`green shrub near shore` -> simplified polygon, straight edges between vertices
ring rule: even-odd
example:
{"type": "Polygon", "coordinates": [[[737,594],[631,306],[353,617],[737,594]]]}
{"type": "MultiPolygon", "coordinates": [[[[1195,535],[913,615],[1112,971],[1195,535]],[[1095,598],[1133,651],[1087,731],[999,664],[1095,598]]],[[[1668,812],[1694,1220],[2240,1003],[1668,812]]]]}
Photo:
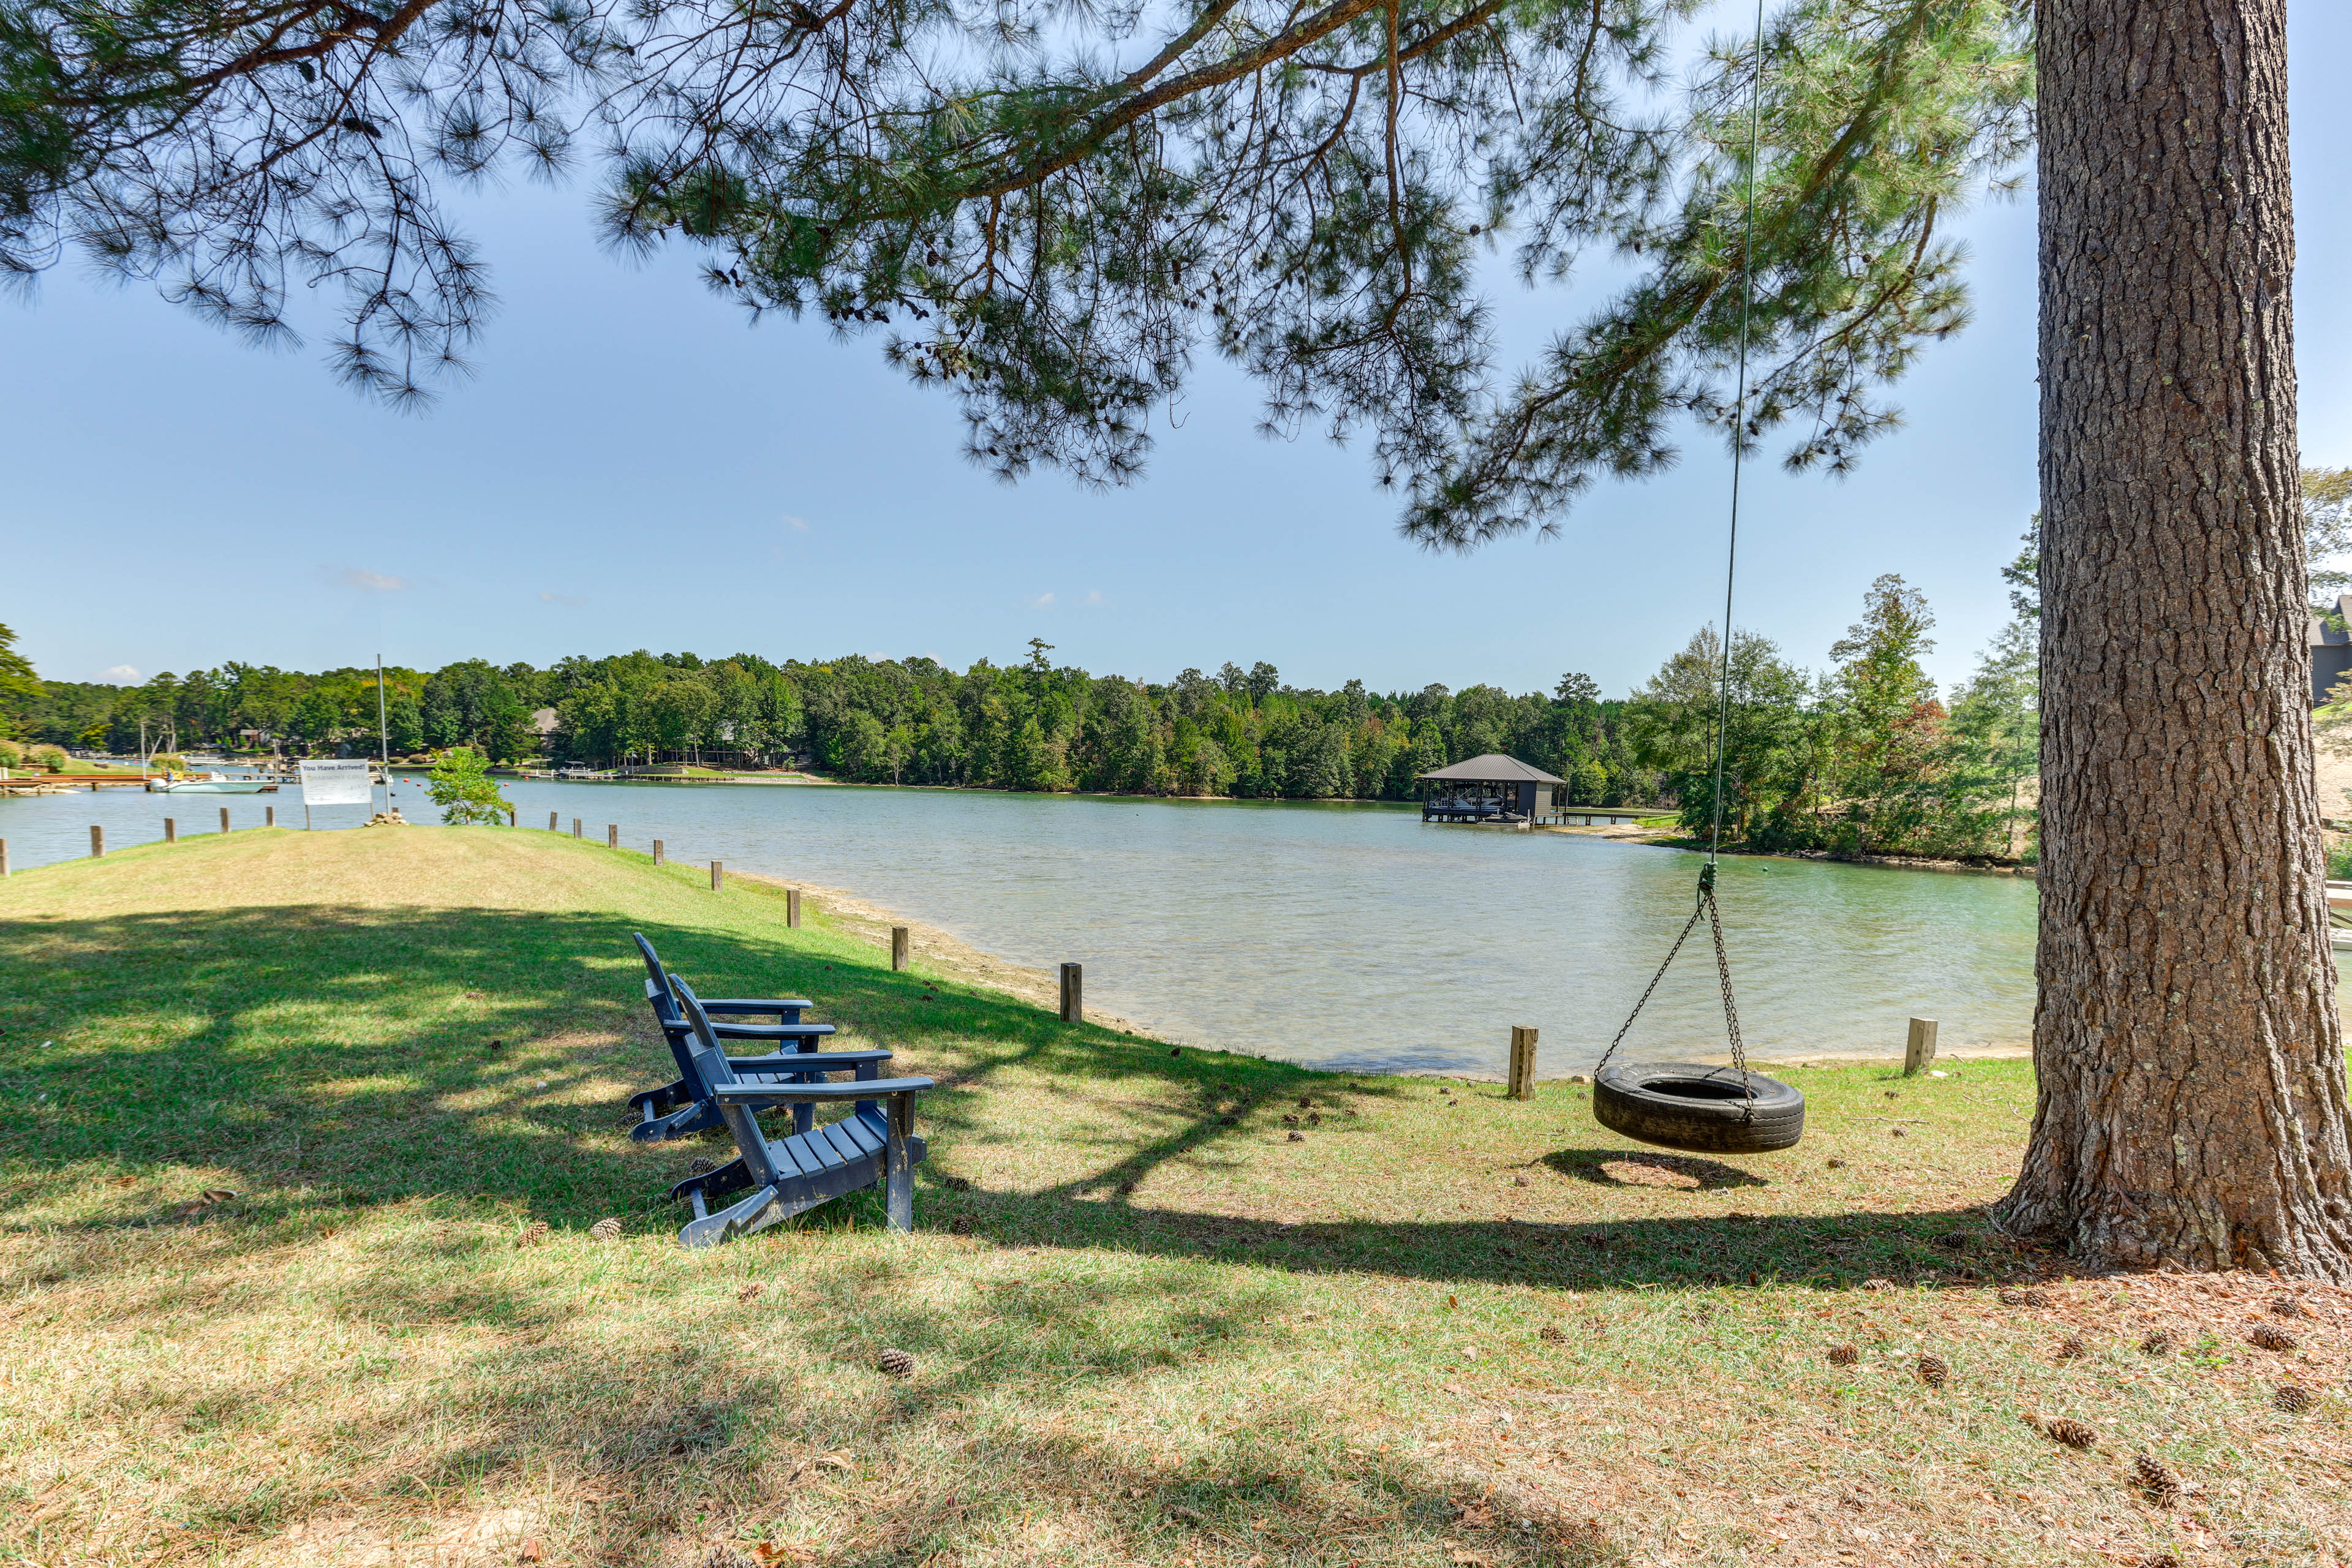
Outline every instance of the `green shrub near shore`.
{"type": "Polygon", "coordinates": [[[2007,1182],[2032,1104],[2023,1063],[1967,1063],[1947,1079],[1902,1081],[1874,1065],[1792,1073],[1812,1100],[1810,1138],[1788,1155],[1712,1163],[1632,1148],[1595,1127],[1578,1086],[1549,1081],[1524,1105],[1486,1084],[1314,1071],[1082,1027],[921,966],[903,974],[823,916],[788,931],[775,892],[553,836],[485,828],[217,835],[43,868],[0,882],[0,1272],[4,1541],[21,1560],[961,1564],[2106,1563],[2162,1551],[2235,1562],[2315,1563],[2343,1536],[2347,1292],[2302,1289],[2293,1352],[2246,1342],[2281,1288],[2266,1279],[2041,1280],[2042,1304],[1996,1299],[2053,1266],[2000,1248],[1978,1212],[2007,1182]],[[640,1147],[622,1133],[623,1096],[667,1077],[625,939],[641,928],[707,992],[809,994],[845,1043],[885,1043],[941,1086],[922,1100],[917,1235],[891,1237],[863,1200],[707,1254],[679,1251],[665,1186],[720,1142],[640,1147]],[[2131,1453],[2147,1450],[2200,1489],[2162,1509],[2132,1489],[2131,1453]],[[2079,1454],[2025,1425],[2021,1411],[2087,1419],[2103,1446],[2079,1454]],[[2316,1392],[2309,1415],[2271,1410],[2283,1381],[2316,1392]],[[915,1356],[903,1382],[876,1370],[882,1348],[915,1356]],[[1915,1375],[1923,1352],[1951,1369],[1939,1389],[1915,1375]]]}

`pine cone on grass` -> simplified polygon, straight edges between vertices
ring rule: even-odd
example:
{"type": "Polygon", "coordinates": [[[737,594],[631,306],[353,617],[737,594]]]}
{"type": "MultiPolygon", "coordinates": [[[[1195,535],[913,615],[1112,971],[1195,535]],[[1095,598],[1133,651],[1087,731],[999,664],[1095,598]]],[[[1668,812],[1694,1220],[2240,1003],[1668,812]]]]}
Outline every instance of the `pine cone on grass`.
{"type": "Polygon", "coordinates": [[[706,1157],[698,1156],[689,1162],[686,1169],[686,1174],[690,1177],[712,1173],[719,1169],[718,1163],[706,1157]]]}
{"type": "Polygon", "coordinates": [[[2252,1344],[2266,1350],[2284,1352],[2296,1349],[2299,1343],[2296,1336],[2287,1331],[2266,1324],[2259,1324],[2249,1333],[2248,1338],[2252,1344]]]}
{"type": "Polygon", "coordinates": [[[2004,1306],[2021,1306],[2031,1308],[2047,1308],[2052,1302],[2045,1292],[2034,1288],[2015,1289],[1998,1291],[1997,1300],[2004,1306]]]}
{"type": "Polygon", "coordinates": [[[1851,1344],[1840,1344],[1832,1347],[1827,1353],[1827,1358],[1831,1365],[1838,1367],[1849,1367],[1854,1365],[1860,1357],[1857,1348],[1851,1344]]]}
{"type": "Polygon", "coordinates": [[[2290,1384],[2280,1386],[2273,1394],[2272,1402],[2273,1409],[2285,1414],[2294,1415],[2306,1414],[2312,1407],[2313,1399],[2309,1390],[2298,1384],[2290,1384]]]}
{"type": "Polygon", "coordinates": [[[2174,1349],[2175,1342],[2171,1333],[2162,1330],[2156,1330],[2147,1335],[2140,1343],[2139,1348],[2143,1353],[2153,1356],[2168,1353],[2174,1349]]]}
{"type": "Polygon", "coordinates": [[[2077,1335],[2069,1335],[2061,1342],[2055,1352],[2056,1359],[2063,1361],[2081,1358],[2087,1353],[2087,1345],[2084,1339],[2077,1335]]]}
{"type": "Polygon", "coordinates": [[[2282,1296],[2270,1300],[2269,1310],[2275,1315],[2284,1318],[2306,1317],[2310,1315],[2300,1302],[2290,1297],[2282,1296]]]}
{"type": "Polygon", "coordinates": [[[896,1347],[883,1350],[877,1356],[876,1363],[878,1370],[887,1375],[902,1379],[911,1376],[916,1363],[910,1353],[896,1347]]]}
{"type": "Polygon", "coordinates": [[[515,1237],[514,1246],[519,1249],[536,1246],[545,1241],[550,1234],[550,1226],[545,1221],[532,1221],[515,1237]]]}
{"type": "Polygon", "coordinates": [[[621,1220],[616,1217],[607,1216],[597,1221],[590,1227],[589,1234],[592,1239],[600,1242],[608,1242],[619,1239],[624,1232],[621,1220]]]}
{"type": "Polygon", "coordinates": [[[1538,1338],[1549,1343],[1564,1343],[1568,1337],[1557,1325],[1547,1323],[1538,1330],[1538,1338]]]}
{"type": "Polygon", "coordinates": [[[2133,1479],[2136,1486],[2152,1502],[2161,1507],[2170,1507],[2177,1503],[2182,1494],[2179,1480],[2167,1467],[2149,1455],[2143,1453],[2135,1457],[2133,1479]]]}
{"type": "Polygon", "coordinates": [[[1923,1353],[1918,1357],[1915,1366],[1916,1374],[1923,1384],[1931,1388],[1943,1388],[1948,1380],[1949,1370],[1943,1359],[1931,1353],[1923,1353]]]}
{"type": "Polygon", "coordinates": [[[2180,1568],[2179,1559],[2170,1552],[2158,1552],[2147,1555],[2138,1560],[2136,1568],[2180,1568]]]}
{"type": "Polygon", "coordinates": [[[2098,1438],[2096,1431],[2085,1424],[2067,1417],[2053,1418],[2037,1415],[2027,1415],[2026,1421],[2053,1440],[2076,1449],[2086,1449],[2095,1447],[2098,1438]]]}

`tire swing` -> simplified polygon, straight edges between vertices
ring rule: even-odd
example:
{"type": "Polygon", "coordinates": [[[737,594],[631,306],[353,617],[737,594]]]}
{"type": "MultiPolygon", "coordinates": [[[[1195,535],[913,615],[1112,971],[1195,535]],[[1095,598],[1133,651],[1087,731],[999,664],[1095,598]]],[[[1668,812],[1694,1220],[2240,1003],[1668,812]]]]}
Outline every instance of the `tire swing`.
{"type": "Polygon", "coordinates": [[[1592,1102],[1596,1120],[1604,1127],[1639,1142],[1685,1152],[1717,1154],[1761,1154],[1794,1146],[1802,1135],[1805,1104],[1801,1090],[1747,1068],[1715,888],[1717,865],[1713,851],[1701,871],[1694,912],[1594,1070],[1592,1102]],[[1710,926],[1732,1059],[1728,1068],[1683,1061],[1633,1061],[1612,1065],[1612,1058],[1703,915],[1710,926]]]}
{"type": "Polygon", "coordinates": [[[1601,1125],[1640,1142],[1682,1151],[1717,1154],[1760,1154],[1794,1146],[1801,1138],[1805,1106],[1800,1089],[1748,1068],[1715,887],[1721,837],[1738,520],[1753,279],[1755,184],[1763,41],[1763,10],[1759,0],[1756,40],[1758,65],[1751,81],[1750,127],[1742,259],[1743,279],[1726,588],[1715,743],[1711,838],[1692,914],[1594,1070],[1592,1104],[1601,1125]],[[1612,1066],[1612,1059],[1702,917],[1709,923],[1731,1057],[1728,1068],[1683,1061],[1633,1061],[1612,1066]]]}

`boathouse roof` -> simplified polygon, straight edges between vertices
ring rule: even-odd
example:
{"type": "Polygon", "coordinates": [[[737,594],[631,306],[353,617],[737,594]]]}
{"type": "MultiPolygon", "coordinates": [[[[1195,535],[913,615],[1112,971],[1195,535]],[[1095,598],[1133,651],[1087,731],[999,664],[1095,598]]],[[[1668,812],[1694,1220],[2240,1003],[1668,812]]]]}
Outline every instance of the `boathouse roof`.
{"type": "Polygon", "coordinates": [[[1558,784],[1565,782],[1557,776],[1519,760],[1497,753],[1486,753],[1439,770],[1417,775],[1417,779],[1466,783],[1506,783],[1527,782],[1558,784]]]}

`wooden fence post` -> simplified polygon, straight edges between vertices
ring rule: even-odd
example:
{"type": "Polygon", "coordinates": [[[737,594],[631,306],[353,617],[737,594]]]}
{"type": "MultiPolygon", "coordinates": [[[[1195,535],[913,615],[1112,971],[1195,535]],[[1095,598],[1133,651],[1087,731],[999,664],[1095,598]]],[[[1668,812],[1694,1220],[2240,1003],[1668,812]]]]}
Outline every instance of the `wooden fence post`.
{"type": "Polygon", "coordinates": [[[224,835],[231,832],[230,815],[230,810],[227,806],[219,807],[220,830],[224,835]]]}
{"type": "Polygon", "coordinates": [[[1065,963],[1060,965],[1060,1017],[1064,1023],[1076,1024],[1083,1022],[1083,986],[1082,965],[1076,963],[1065,963]]]}
{"type": "Polygon", "coordinates": [[[664,864],[664,841],[656,838],[653,842],[652,858],[654,865],[658,866],[664,864]]]}
{"type": "Polygon", "coordinates": [[[617,825],[608,825],[608,847],[618,848],[618,829],[617,825]]]}
{"type": "Polygon", "coordinates": [[[891,927],[891,968],[895,971],[903,971],[908,967],[910,944],[909,928],[902,926],[891,927]]]}
{"type": "Polygon", "coordinates": [[[102,857],[105,852],[103,828],[101,825],[92,825],[89,829],[90,840],[90,857],[95,858],[102,857]]]}
{"type": "Polygon", "coordinates": [[[723,891],[723,863],[715,859],[710,865],[711,889],[715,892],[723,891]]]}
{"type": "Polygon", "coordinates": [[[1508,1081],[1508,1097],[1514,1100],[1524,1100],[1532,1099],[1537,1059],[1538,1030],[1535,1026],[1515,1026],[1512,1027],[1508,1081]]]}
{"type": "Polygon", "coordinates": [[[275,810],[274,805],[267,805],[265,809],[265,827],[274,828],[275,823],[275,810]]]}
{"type": "Polygon", "coordinates": [[[167,817],[163,819],[164,842],[170,844],[176,843],[176,823],[174,818],[167,817]]]}
{"type": "Polygon", "coordinates": [[[0,878],[5,878],[11,874],[7,847],[7,841],[4,838],[0,838],[0,878]]]}
{"type": "Polygon", "coordinates": [[[560,831],[559,825],[559,813],[551,810],[548,831],[553,832],[560,831]]]}
{"type": "Polygon", "coordinates": [[[572,837],[576,840],[583,838],[583,819],[574,816],[572,823],[572,837]]]}
{"type": "Polygon", "coordinates": [[[788,929],[799,929],[802,925],[802,891],[796,888],[789,888],[786,891],[786,916],[788,929]]]}
{"type": "Polygon", "coordinates": [[[1927,1069],[1936,1056],[1938,1027],[1938,1022],[1934,1019],[1913,1017],[1909,1021],[1904,1071],[1906,1077],[1914,1076],[1927,1069]]]}

